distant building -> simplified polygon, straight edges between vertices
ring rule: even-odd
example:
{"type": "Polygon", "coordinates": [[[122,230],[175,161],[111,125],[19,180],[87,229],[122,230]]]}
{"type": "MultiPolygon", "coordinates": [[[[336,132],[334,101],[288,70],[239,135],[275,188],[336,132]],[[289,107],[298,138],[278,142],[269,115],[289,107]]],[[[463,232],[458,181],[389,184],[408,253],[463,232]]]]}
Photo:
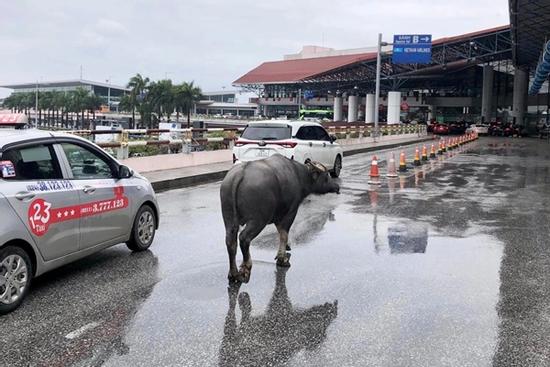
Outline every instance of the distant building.
{"type": "Polygon", "coordinates": [[[104,103],[107,107],[108,103],[109,103],[112,110],[116,110],[121,97],[130,91],[128,88],[107,83],[97,82],[79,79],[74,80],[56,81],[46,81],[16,84],[2,85],[0,87],[12,89],[14,93],[19,93],[34,92],[38,89],[39,92],[48,92],[52,91],[65,92],[69,92],[74,91],[78,88],[82,88],[91,92],[104,99],[104,103]]]}
{"type": "Polygon", "coordinates": [[[203,99],[197,103],[195,113],[199,115],[222,117],[222,116],[229,117],[252,117],[257,114],[258,104],[250,102],[248,103],[239,103],[236,95],[238,91],[218,91],[216,92],[203,92],[203,99]]]}

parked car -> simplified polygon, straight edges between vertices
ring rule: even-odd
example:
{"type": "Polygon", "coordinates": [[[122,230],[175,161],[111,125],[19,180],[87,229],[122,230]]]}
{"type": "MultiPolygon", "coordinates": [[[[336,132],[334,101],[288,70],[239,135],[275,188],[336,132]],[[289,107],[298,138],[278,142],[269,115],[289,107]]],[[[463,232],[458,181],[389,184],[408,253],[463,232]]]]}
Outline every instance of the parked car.
{"type": "Polygon", "coordinates": [[[445,135],[449,134],[449,128],[447,125],[443,124],[436,124],[433,129],[433,133],[439,135],[445,135]]]}
{"type": "Polygon", "coordinates": [[[459,122],[453,122],[449,124],[449,133],[451,134],[455,134],[459,135],[464,134],[468,126],[466,122],[462,121],[457,121],[459,122]]]}
{"type": "Polygon", "coordinates": [[[545,122],[538,124],[537,129],[537,131],[539,138],[546,138],[550,137],[550,124],[548,124],[545,122]]]}
{"type": "Polygon", "coordinates": [[[152,186],[146,179],[118,162],[99,147],[82,138],[66,134],[35,131],[0,130],[0,210],[2,217],[0,224],[0,314],[4,314],[17,308],[21,304],[28,292],[33,278],[51,270],[124,241],[131,251],[144,251],[152,244],[159,221],[159,210],[152,186]]]}
{"type": "Polygon", "coordinates": [[[512,136],[520,136],[520,129],[518,126],[511,123],[507,125],[506,125],[503,130],[503,136],[509,137],[512,136]]]}
{"type": "Polygon", "coordinates": [[[336,137],[329,135],[322,125],[308,121],[281,121],[273,120],[266,122],[251,122],[244,130],[241,136],[235,143],[233,150],[233,157],[234,163],[238,163],[266,158],[275,154],[280,154],[288,158],[304,163],[309,160],[319,162],[329,169],[333,177],[338,177],[342,168],[342,160],[343,154],[342,149],[336,141],[336,137]]]}
{"type": "Polygon", "coordinates": [[[489,125],[483,124],[471,124],[466,130],[467,134],[468,133],[476,132],[478,135],[487,135],[488,133],[489,125]]]}
{"type": "Polygon", "coordinates": [[[503,136],[503,127],[501,123],[499,122],[491,122],[490,127],[489,125],[488,131],[489,135],[494,136],[503,136]]]}

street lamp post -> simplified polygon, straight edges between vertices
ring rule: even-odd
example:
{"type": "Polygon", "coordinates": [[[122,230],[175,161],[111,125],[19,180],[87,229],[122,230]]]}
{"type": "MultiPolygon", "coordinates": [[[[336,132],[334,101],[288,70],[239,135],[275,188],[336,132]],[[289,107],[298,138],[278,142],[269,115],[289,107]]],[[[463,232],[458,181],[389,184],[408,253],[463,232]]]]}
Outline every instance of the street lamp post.
{"type": "Polygon", "coordinates": [[[38,97],[39,99],[38,92],[38,79],[36,83],[35,98],[35,127],[39,126],[38,125],[38,97]]]}
{"type": "Polygon", "coordinates": [[[382,35],[380,32],[378,36],[377,54],[376,77],[375,95],[374,108],[374,140],[375,142],[379,134],[379,100],[380,90],[381,68],[381,61],[382,47],[390,45],[392,44],[382,41],[382,35]]]}

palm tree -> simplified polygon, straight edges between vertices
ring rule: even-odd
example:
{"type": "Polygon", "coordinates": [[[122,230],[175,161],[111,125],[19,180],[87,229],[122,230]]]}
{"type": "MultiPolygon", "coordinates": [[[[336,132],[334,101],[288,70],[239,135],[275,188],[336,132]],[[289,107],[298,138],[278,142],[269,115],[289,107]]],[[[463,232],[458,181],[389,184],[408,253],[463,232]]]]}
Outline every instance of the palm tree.
{"type": "Polygon", "coordinates": [[[169,122],[171,113],[174,111],[174,99],[173,86],[171,80],[165,80],[159,80],[161,81],[151,83],[149,89],[148,100],[151,104],[152,109],[156,114],[158,120],[161,120],[165,112],[169,122]]]}
{"type": "Polygon", "coordinates": [[[82,120],[80,126],[83,127],[84,113],[85,108],[86,110],[86,101],[89,95],[89,91],[83,88],[79,87],[71,93],[71,110],[77,114],[76,124],[78,127],[79,114],[81,113],[82,120]]]}
{"type": "Polygon", "coordinates": [[[190,128],[191,112],[194,108],[195,104],[202,98],[202,91],[200,87],[194,85],[194,81],[189,82],[185,82],[180,85],[176,87],[176,110],[181,111],[187,115],[187,127],[190,128]]]}
{"type": "MultiPolygon", "coordinates": [[[[128,88],[131,88],[129,99],[130,104],[132,113],[132,122],[134,128],[135,126],[135,109],[139,107],[145,98],[145,93],[148,87],[150,79],[147,77],[144,78],[138,73],[130,79],[127,85],[128,88]]],[[[145,117],[142,112],[141,116],[141,120],[143,123],[145,117]]]]}
{"type": "MultiPolygon", "coordinates": [[[[92,112],[92,119],[94,122],[94,126],[95,124],[95,116],[96,110],[100,109],[103,103],[103,99],[99,96],[94,93],[90,93],[87,97],[85,101],[86,107],[87,110],[92,112]]],[[[89,122],[88,127],[89,129],[93,129],[95,126],[93,128],[89,122]]]]}

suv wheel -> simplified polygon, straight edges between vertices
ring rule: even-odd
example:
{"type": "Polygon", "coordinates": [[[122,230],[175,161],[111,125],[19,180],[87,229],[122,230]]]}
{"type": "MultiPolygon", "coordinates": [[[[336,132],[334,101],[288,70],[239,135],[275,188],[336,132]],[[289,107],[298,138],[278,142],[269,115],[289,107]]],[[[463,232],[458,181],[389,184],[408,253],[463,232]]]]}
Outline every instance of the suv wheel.
{"type": "Polygon", "coordinates": [[[139,209],[135,218],[130,239],[127,243],[127,247],[131,250],[137,252],[147,250],[153,242],[156,230],[156,217],[153,209],[148,205],[144,205],[139,209]]]}
{"type": "Polygon", "coordinates": [[[33,272],[32,263],[26,251],[16,246],[8,246],[0,250],[0,314],[6,314],[18,308],[28,293],[30,286],[33,272]]]}
{"type": "Polygon", "coordinates": [[[338,178],[340,174],[342,167],[342,160],[340,155],[337,155],[336,159],[335,160],[333,169],[330,173],[333,178],[338,178]]]}

